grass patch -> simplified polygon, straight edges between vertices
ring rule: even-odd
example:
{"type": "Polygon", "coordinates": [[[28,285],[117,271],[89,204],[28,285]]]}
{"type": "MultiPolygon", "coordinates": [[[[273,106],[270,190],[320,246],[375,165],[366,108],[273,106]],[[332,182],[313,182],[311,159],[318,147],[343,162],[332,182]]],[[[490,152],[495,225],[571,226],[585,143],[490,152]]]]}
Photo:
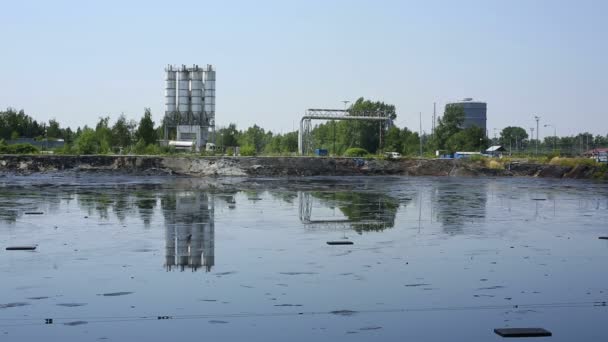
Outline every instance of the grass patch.
{"type": "Polygon", "coordinates": [[[595,167],[600,165],[594,159],[586,158],[571,158],[553,157],[549,162],[550,165],[556,165],[566,167],[575,167],[579,165],[595,167]]]}

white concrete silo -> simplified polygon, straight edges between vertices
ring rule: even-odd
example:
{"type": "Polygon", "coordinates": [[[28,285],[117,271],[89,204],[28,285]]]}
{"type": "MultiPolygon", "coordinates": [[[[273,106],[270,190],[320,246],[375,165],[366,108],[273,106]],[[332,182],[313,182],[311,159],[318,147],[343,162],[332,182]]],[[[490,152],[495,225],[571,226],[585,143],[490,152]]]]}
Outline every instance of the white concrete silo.
{"type": "Polygon", "coordinates": [[[165,115],[169,116],[177,110],[176,105],[176,72],[170,64],[165,69],[165,115]]]}
{"type": "Polygon", "coordinates": [[[195,120],[200,123],[202,118],[203,110],[203,95],[204,90],[203,85],[203,70],[196,65],[190,70],[190,82],[191,92],[190,90],[191,109],[192,115],[195,120]]]}
{"type": "Polygon", "coordinates": [[[187,117],[187,115],[190,111],[190,89],[189,84],[190,82],[189,73],[184,64],[178,73],[178,110],[182,117],[187,117]]]}
{"type": "Polygon", "coordinates": [[[205,72],[204,93],[204,111],[205,117],[207,121],[208,126],[214,126],[215,118],[215,89],[216,73],[212,65],[208,65],[205,72]]]}

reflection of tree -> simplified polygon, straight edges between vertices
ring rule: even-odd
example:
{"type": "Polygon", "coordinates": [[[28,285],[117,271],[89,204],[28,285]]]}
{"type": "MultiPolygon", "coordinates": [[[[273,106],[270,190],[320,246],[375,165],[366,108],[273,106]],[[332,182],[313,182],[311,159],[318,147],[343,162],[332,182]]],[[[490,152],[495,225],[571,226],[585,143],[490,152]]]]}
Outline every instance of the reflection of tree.
{"type": "MultiPolygon", "coordinates": [[[[332,208],[337,207],[347,219],[342,221],[342,223],[348,223],[352,229],[359,233],[366,231],[380,231],[394,226],[396,213],[400,204],[396,199],[385,194],[369,192],[357,192],[341,191],[335,192],[309,192],[312,196],[320,200],[323,205],[332,208]]],[[[302,203],[301,214],[309,216],[312,209],[309,203],[302,203]]],[[[303,218],[311,223],[320,223],[312,220],[309,218],[303,218]]],[[[303,193],[303,198],[307,198],[306,193],[303,193]]],[[[333,222],[327,221],[327,225],[333,222]]],[[[341,223],[337,221],[333,223],[341,223]]]]}
{"type": "Polygon", "coordinates": [[[81,209],[85,209],[90,216],[93,212],[97,212],[97,213],[101,218],[106,219],[109,217],[109,209],[114,203],[114,198],[105,191],[100,191],[84,190],[79,192],[77,198],[78,204],[81,209]]]}
{"type": "Polygon", "coordinates": [[[451,234],[459,234],[463,233],[463,228],[467,222],[473,222],[482,220],[486,217],[487,187],[486,182],[479,182],[473,186],[467,183],[458,183],[452,180],[441,180],[434,183],[435,187],[432,192],[434,210],[437,216],[437,220],[442,223],[444,232],[451,234]]]}
{"type": "Polygon", "coordinates": [[[298,197],[297,192],[291,191],[269,191],[268,193],[274,198],[278,200],[280,200],[290,204],[293,204],[295,199],[298,197]]]}
{"type": "Polygon", "coordinates": [[[150,191],[136,191],[134,195],[136,198],[135,203],[138,209],[139,214],[146,227],[150,225],[151,219],[154,213],[154,208],[156,207],[157,201],[155,194],[150,191]]]}
{"type": "Polygon", "coordinates": [[[118,220],[122,223],[126,220],[127,214],[131,207],[130,198],[130,194],[126,191],[117,191],[114,195],[113,211],[115,214],[118,220]]]}

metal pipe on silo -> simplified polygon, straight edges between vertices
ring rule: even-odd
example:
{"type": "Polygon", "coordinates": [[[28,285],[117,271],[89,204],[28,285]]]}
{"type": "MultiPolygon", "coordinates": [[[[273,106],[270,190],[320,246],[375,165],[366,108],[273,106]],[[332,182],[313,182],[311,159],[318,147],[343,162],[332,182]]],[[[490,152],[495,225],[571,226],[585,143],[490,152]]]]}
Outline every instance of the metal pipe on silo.
{"type": "Polygon", "coordinates": [[[190,110],[190,99],[189,76],[189,72],[183,64],[181,69],[178,73],[178,110],[183,118],[187,117],[190,110]]]}
{"type": "Polygon", "coordinates": [[[199,123],[202,122],[203,112],[203,98],[204,94],[203,79],[203,70],[196,65],[190,70],[190,81],[191,89],[190,93],[191,97],[191,111],[193,116],[199,123]]]}
{"type": "Polygon", "coordinates": [[[173,114],[176,110],[176,72],[170,64],[165,69],[166,74],[165,77],[165,115],[169,115],[173,114]]]}

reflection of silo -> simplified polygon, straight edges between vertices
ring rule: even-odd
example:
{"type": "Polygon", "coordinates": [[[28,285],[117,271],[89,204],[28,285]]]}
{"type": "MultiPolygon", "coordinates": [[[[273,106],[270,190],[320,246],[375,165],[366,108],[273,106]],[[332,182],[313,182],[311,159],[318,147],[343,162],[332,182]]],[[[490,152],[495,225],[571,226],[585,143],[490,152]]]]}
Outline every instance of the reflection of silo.
{"type": "Polygon", "coordinates": [[[170,115],[176,111],[176,72],[170,64],[165,70],[166,73],[165,78],[165,115],[170,115]]]}
{"type": "Polygon", "coordinates": [[[210,221],[206,224],[204,226],[203,234],[204,238],[203,243],[203,252],[204,260],[203,264],[206,268],[207,271],[210,271],[215,262],[214,255],[214,229],[213,210],[212,206],[210,211],[211,217],[210,221]]]}
{"type": "Polygon", "coordinates": [[[196,66],[194,66],[190,72],[191,88],[191,93],[190,91],[191,99],[191,110],[192,114],[195,119],[200,121],[202,117],[203,109],[203,71],[196,66]]]}
{"type": "Polygon", "coordinates": [[[189,263],[193,271],[197,270],[202,264],[202,258],[201,256],[203,252],[203,231],[202,224],[198,223],[194,223],[192,227],[190,246],[190,253],[189,257],[190,257],[189,263]]]}
{"type": "Polygon", "coordinates": [[[190,100],[189,77],[189,73],[185,66],[182,66],[182,69],[178,73],[178,110],[183,118],[189,112],[190,108],[190,100]]]}
{"type": "Polygon", "coordinates": [[[166,257],[165,262],[165,266],[169,271],[175,264],[175,227],[172,225],[167,225],[165,233],[165,241],[166,245],[165,256],[166,257]]]}
{"type": "Polygon", "coordinates": [[[166,228],[166,265],[169,271],[173,265],[178,265],[181,271],[188,267],[195,271],[204,265],[208,272],[214,264],[214,212],[213,200],[207,193],[183,193],[177,195],[172,202],[168,199],[163,201],[165,203],[163,207],[164,211],[166,228]]]}
{"type": "Polygon", "coordinates": [[[207,65],[207,68],[205,73],[204,94],[204,110],[206,119],[209,126],[214,126],[215,118],[215,84],[216,76],[215,71],[211,65],[207,65]]]}
{"type": "Polygon", "coordinates": [[[191,229],[190,225],[184,224],[177,224],[176,227],[176,237],[177,235],[176,244],[177,246],[176,251],[177,259],[177,263],[181,268],[182,270],[189,265],[189,245],[191,237],[191,229]]]}

